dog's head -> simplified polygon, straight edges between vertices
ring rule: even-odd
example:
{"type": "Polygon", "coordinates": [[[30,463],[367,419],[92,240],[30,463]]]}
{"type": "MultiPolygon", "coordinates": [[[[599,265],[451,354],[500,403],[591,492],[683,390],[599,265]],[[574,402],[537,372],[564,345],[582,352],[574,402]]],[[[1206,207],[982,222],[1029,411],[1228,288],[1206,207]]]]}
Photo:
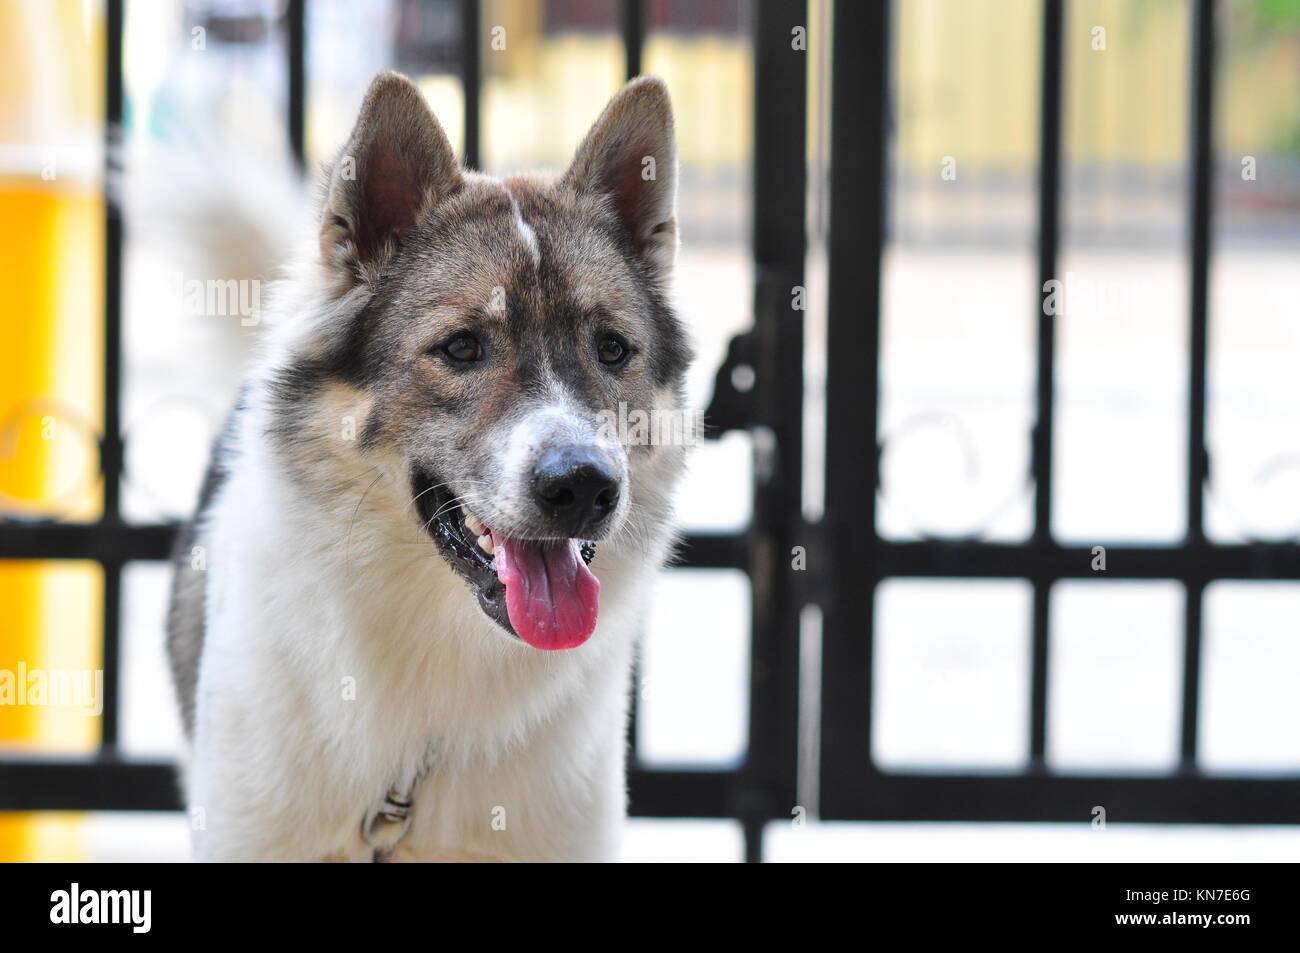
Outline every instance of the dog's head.
{"type": "Polygon", "coordinates": [[[387,452],[401,458],[413,505],[407,507],[490,619],[536,648],[570,648],[587,640],[596,625],[599,585],[589,566],[601,546],[633,543],[647,531],[637,520],[667,518],[651,478],[693,432],[680,411],[689,346],[663,290],[676,252],[676,156],[670,105],[665,86],[655,78],[632,81],[608,104],[562,176],[496,179],[459,169],[447,138],[417,88],[400,75],[385,73],[372,83],[349,141],[327,174],[320,229],[320,261],[339,312],[323,335],[318,363],[325,373],[365,392],[369,398],[356,452],[387,452]],[[667,438],[652,425],[669,421],[667,438]]]}

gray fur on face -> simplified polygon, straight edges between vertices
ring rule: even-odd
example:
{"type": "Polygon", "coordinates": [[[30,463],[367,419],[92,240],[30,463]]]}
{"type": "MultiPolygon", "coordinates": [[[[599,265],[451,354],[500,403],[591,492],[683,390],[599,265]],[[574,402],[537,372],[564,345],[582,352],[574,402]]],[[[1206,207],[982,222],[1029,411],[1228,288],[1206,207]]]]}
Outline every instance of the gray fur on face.
{"type": "MultiPolygon", "coordinates": [[[[324,331],[324,350],[282,370],[279,389],[286,421],[330,378],[364,390],[375,398],[361,431],[361,449],[396,448],[413,467],[435,474],[504,528],[528,536],[542,532],[524,499],[522,471],[532,458],[504,453],[524,416],[568,414],[567,440],[621,406],[649,411],[668,397],[679,405],[690,346],[663,290],[678,240],[675,218],[676,155],[667,93],[659,80],[635,80],[609,103],[561,177],[521,176],[499,180],[451,167],[447,140],[413,86],[389,73],[372,85],[353,136],[331,172],[322,219],[322,257],[339,289],[365,285],[366,296],[356,311],[324,331]],[[454,336],[471,333],[486,352],[483,360],[467,367],[445,359],[441,351],[454,336]],[[598,342],[611,333],[628,344],[632,357],[614,370],[597,360],[598,342]],[[399,187],[407,191],[405,207],[420,210],[413,220],[392,211],[399,187]],[[355,180],[340,180],[342,162],[356,154],[355,180]]],[[[626,475],[645,448],[634,448],[631,461],[620,446],[611,464],[626,475]]],[[[534,450],[546,449],[544,433],[534,450]]]]}

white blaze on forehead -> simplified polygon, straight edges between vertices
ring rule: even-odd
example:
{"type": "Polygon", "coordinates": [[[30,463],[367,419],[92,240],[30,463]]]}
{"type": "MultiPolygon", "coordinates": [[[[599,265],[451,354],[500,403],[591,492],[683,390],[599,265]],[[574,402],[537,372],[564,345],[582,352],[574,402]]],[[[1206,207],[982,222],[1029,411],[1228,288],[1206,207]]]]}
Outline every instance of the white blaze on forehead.
{"type": "Polygon", "coordinates": [[[513,194],[508,187],[504,187],[509,200],[515,225],[525,246],[529,251],[535,267],[540,267],[541,261],[540,249],[534,229],[524,219],[518,204],[513,194]]]}

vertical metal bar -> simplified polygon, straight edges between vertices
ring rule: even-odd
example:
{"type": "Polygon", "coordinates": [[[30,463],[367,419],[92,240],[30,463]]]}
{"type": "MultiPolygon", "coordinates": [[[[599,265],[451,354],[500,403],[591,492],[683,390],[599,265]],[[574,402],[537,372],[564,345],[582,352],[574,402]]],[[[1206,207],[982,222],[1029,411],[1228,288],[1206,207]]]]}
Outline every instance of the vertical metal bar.
{"type": "Polygon", "coordinates": [[[1044,0],[1042,15],[1040,124],[1039,132],[1038,263],[1037,367],[1036,420],[1034,435],[1033,472],[1036,487],[1034,537],[1036,542],[1045,543],[1051,538],[1053,424],[1055,344],[1055,317],[1044,312],[1047,296],[1044,285],[1056,277],[1059,235],[1061,112],[1063,64],[1062,55],[1063,16],[1061,0],[1044,0]]]}
{"type": "Polygon", "coordinates": [[[119,706],[120,696],[120,653],[122,561],[114,556],[103,560],[103,653],[101,665],[104,673],[103,686],[103,708],[101,724],[101,753],[108,755],[113,753],[118,743],[120,718],[119,706]]]}
{"type": "Polygon", "coordinates": [[[798,677],[801,598],[789,560],[792,547],[803,542],[797,535],[802,498],[803,312],[793,307],[796,289],[804,285],[808,51],[792,42],[796,28],[807,29],[807,3],[801,0],[780,4],[758,3],[754,23],[753,252],[757,279],[755,293],[755,465],[754,510],[748,539],[752,622],[748,756],[743,772],[736,812],[745,825],[747,860],[761,860],[763,822],[775,816],[788,816],[795,806],[798,751],[798,677]]]}
{"type": "Polygon", "coordinates": [[[1190,189],[1190,362],[1188,430],[1187,539],[1192,544],[1204,541],[1203,510],[1204,485],[1208,475],[1209,464],[1205,441],[1207,338],[1208,316],[1208,273],[1212,223],[1213,129],[1213,95],[1215,40],[1215,0],[1197,0],[1193,13],[1190,119],[1192,164],[1190,189]]]}
{"type": "MultiPolygon", "coordinates": [[[[1208,336],[1208,277],[1212,230],[1213,186],[1213,126],[1216,5],[1214,0],[1197,0],[1193,15],[1191,70],[1190,119],[1192,160],[1190,206],[1190,326],[1188,434],[1187,539],[1190,545],[1204,543],[1203,494],[1209,471],[1208,452],[1205,445],[1207,340],[1208,336]]],[[[1202,634],[1204,579],[1187,580],[1185,623],[1182,720],[1180,753],[1184,769],[1195,769],[1198,741],[1200,663],[1202,634]]]]}
{"type": "MultiPolygon", "coordinates": [[[[1051,540],[1055,339],[1055,316],[1046,312],[1047,283],[1056,277],[1060,224],[1061,109],[1063,78],[1063,13],[1061,0],[1044,0],[1042,13],[1038,225],[1038,285],[1036,422],[1033,437],[1033,473],[1036,487],[1034,541],[1041,545],[1051,540]]],[[[1029,752],[1031,766],[1041,766],[1045,757],[1049,638],[1050,580],[1038,578],[1033,583],[1029,752]]]]}
{"type": "Polygon", "coordinates": [[[481,80],[481,14],[479,0],[462,0],[460,9],[461,23],[461,76],[464,105],[464,127],[463,164],[470,168],[480,168],[481,80]]]}
{"type": "Polygon", "coordinates": [[[836,2],[834,8],[832,89],[826,422],[825,521],[839,530],[827,535],[829,595],[824,607],[822,684],[820,809],[823,816],[854,814],[855,809],[846,792],[871,771],[870,758],[874,596],[878,575],[874,554],[878,544],[876,521],[881,264],[885,219],[885,188],[890,37],[889,4],[836,2]]]}
{"type": "Polygon", "coordinates": [[[1030,704],[1029,763],[1031,771],[1044,766],[1046,748],[1048,675],[1050,642],[1049,638],[1050,609],[1052,581],[1036,577],[1033,583],[1030,704]]]}
{"type": "Polygon", "coordinates": [[[1181,715],[1180,754],[1181,767],[1185,770],[1195,770],[1198,744],[1199,703],[1204,584],[1197,581],[1188,581],[1186,585],[1185,624],[1185,639],[1182,682],[1183,688],[1181,715]]]}
{"type": "Polygon", "coordinates": [[[639,634],[636,651],[634,655],[629,688],[630,693],[626,742],[626,749],[629,755],[628,760],[628,767],[640,767],[639,746],[639,725],[641,714],[641,682],[643,667],[643,655],[641,647],[644,643],[644,628],[639,634]]]}
{"type": "MultiPolygon", "coordinates": [[[[124,93],[123,64],[124,0],[108,0],[106,5],[105,56],[105,218],[103,434],[101,444],[101,461],[103,476],[103,524],[120,527],[120,497],[123,450],[121,435],[122,296],[122,257],[123,223],[113,179],[122,172],[114,167],[121,157],[120,145],[123,141],[124,93]]],[[[121,562],[111,553],[103,560],[103,649],[104,691],[101,744],[104,751],[111,751],[117,744],[119,719],[118,698],[121,562]]]]}
{"type": "Polygon", "coordinates": [[[300,169],[305,168],[306,159],[305,144],[306,72],[306,43],[305,0],[289,0],[286,12],[287,34],[286,43],[287,91],[287,128],[291,151],[300,169]]]}
{"type": "Polygon", "coordinates": [[[763,858],[763,840],[765,824],[761,819],[751,818],[742,822],[742,829],[744,841],[744,858],[746,863],[761,863],[763,858]]]}
{"type": "Polygon", "coordinates": [[[641,74],[643,68],[642,59],[646,28],[644,0],[622,0],[622,35],[625,54],[626,78],[631,79],[641,74]]]}
{"type": "Polygon", "coordinates": [[[124,110],[123,62],[124,0],[108,0],[106,7],[105,103],[106,155],[105,215],[104,338],[104,373],[102,459],[104,487],[103,514],[104,521],[115,521],[119,518],[122,459],[120,404],[122,320],[122,249],[123,223],[115,189],[109,184],[118,173],[114,164],[119,160],[124,110]]]}

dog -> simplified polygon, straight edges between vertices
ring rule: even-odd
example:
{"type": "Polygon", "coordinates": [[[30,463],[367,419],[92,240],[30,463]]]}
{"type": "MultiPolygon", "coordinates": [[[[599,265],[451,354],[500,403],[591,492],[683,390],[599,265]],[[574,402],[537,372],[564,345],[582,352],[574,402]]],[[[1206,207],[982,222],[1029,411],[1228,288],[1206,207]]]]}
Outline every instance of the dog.
{"type": "Polygon", "coordinates": [[[606,105],[563,174],[494,177],[460,168],[446,136],[415,84],[391,71],[373,80],[347,144],[321,174],[314,246],[272,291],[263,350],[215,447],[196,513],[177,539],[166,647],[188,745],[182,774],[196,859],[218,861],[603,861],[617,859],[626,813],[625,753],[630,669],[656,573],[673,551],[672,499],[691,439],[632,439],[609,423],[616,410],[668,415],[682,408],[692,345],[667,296],[677,246],[675,137],[668,89],[652,76],[632,80],[606,105]]]}

